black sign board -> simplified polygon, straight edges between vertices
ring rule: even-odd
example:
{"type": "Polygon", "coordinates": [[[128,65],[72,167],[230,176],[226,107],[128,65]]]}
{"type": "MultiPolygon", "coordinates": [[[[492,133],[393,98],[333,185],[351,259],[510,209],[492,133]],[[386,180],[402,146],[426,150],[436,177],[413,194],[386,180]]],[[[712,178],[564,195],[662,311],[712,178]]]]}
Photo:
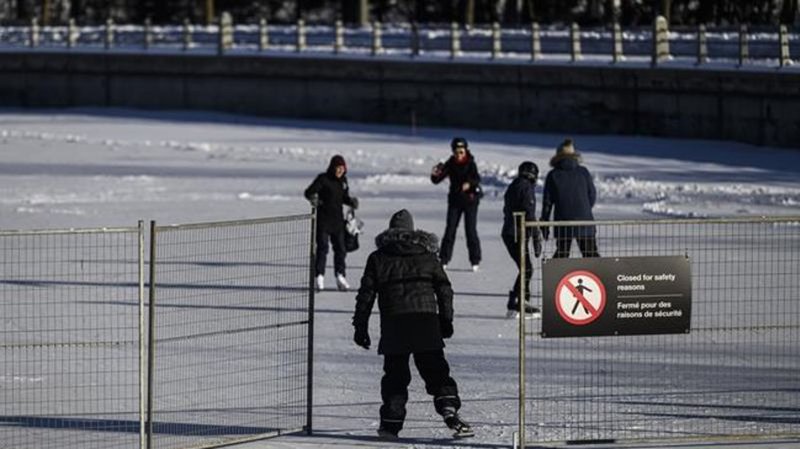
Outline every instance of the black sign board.
{"type": "Polygon", "coordinates": [[[543,261],[542,312],[542,337],[596,336],[688,333],[690,328],[691,302],[691,276],[690,261],[687,257],[675,256],[600,258],[575,258],[551,259],[543,261]]]}

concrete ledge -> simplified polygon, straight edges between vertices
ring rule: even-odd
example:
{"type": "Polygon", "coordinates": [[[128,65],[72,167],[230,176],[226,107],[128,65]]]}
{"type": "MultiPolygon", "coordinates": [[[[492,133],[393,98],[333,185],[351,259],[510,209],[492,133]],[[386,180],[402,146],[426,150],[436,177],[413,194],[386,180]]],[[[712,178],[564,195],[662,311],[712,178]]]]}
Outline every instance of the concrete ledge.
{"type": "Polygon", "coordinates": [[[12,107],[52,107],[103,106],[158,109],[203,109],[264,116],[403,124],[413,121],[419,126],[447,126],[539,132],[640,134],[658,136],[733,140],[763,145],[800,147],[800,72],[773,70],[751,71],[575,64],[488,63],[463,61],[424,61],[383,58],[365,59],[284,55],[201,55],[35,51],[0,53],[0,104],[12,107]]]}

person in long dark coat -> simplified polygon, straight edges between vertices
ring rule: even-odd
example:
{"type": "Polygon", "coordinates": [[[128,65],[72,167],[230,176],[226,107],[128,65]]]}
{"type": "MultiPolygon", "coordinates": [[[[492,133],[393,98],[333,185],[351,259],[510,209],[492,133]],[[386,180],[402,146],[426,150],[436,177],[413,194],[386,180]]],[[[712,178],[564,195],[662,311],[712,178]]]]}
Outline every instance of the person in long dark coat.
{"type": "MultiPolygon", "coordinates": [[[[541,221],[549,221],[552,212],[554,221],[594,221],[592,210],[596,200],[596,191],[592,177],[588,170],[580,164],[581,160],[580,154],[576,151],[572,139],[566,139],[559,146],[555,155],[550,162],[552,169],[547,175],[544,187],[541,221]]],[[[557,248],[553,258],[560,258],[569,257],[572,240],[576,240],[583,257],[599,257],[596,240],[596,226],[554,226],[554,233],[557,248]]],[[[549,228],[543,226],[542,230],[545,241],[549,236],[549,228]]]]}
{"type": "MultiPolygon", "coordinates": [[[[524,213],[526,222],[536,221],[536,210],[535,187],[539,172],[537,165],[531,161],[525,161],[519,165],[517,176],[506,189],[504,196],[504,218],[501,236],[507,250],[515,264],[520,268],[520,254],[519,241],[516,230],[514,213],[524,213]]],[[[539,309],[529,304],[530,294],[530,281],[533,271],[530,255],[529,241],[533,242],[535,256],[539,257],[542,251],[541,236],[538,227],[526,227],[524,237],[525,241],[524,250],[525,270],[524,274],[525,290],[525,312],[531,314],[540,313],[539,309]]],[[[507,312],[509,317],[518,312],[519,308],[520,288],[520,275],[518,274],[512,288],[509,292],[507,304],[507,312]]]]}
{"type": "Polygon", "coordinates": [[[434,184],[438,184],[446,178],[450,180],[446,223],[446,227],[442,241],[439,255],[442,265],[447,266],[451,259],[457,229],[461,216],[464,215],[466,238],[469,258],[473,271],[477,271],[481,260],[481,248],[477,230],[477,220],[478,208],[482,192],[480,185],[481,180],[473,156],[469,150],[467,140],[457,136],[451,142],[452,155],[446,162],[440,163],[433,167],[430,178],[434,184]]]}
{"type": "Polygon", "coordinates": [[[368,330],[369,319],[376,297],[380,313],[381,338],[378,347],[378,353],[384,356],[384,374],[381,381],[380,436],[395,439],[403,426],[406,414],[407,388],[410,382],[409,358],[413,354],[415,364],[425,383],[426,390],[433,398],[435,410],[444,417],[447,425],[466,437],[472,430],[458,415],[461,403],[456,382],[450,375],[450,370],[443,351],[444,339],[453,336],[453,293],[450,282],[436,255],[438,248],[436,235],[420,230],[415,230],[411,213],[404,209],[395,213],[391,218],[389,228],[375,238],[377,249],[368,256],[356,300],[355,311],[352,322],[355,328],[354,340],[357,345],[369,350],[371,342],[368,330]]]}
{"type": "Polygon", "coordinates": [[[329,248],[329,242],[333,246],[335,279],[339,290],[348,290],[350,286],[346,279],[346,264],[345,231],[343,210],[343,205],[348,205],[357,210],[358,204],[357,198],[350,196],[346,174],[347,166],[344,158],[340,155],[336,155],[331,158],[328,168],[324,173],[320,173],[306,189],[304,195],[316,208],[317,213],[316,232],[316,245],[315,278],[316,288],[321,291],[324,287],[324,277],[326,261],[329,248]]]}

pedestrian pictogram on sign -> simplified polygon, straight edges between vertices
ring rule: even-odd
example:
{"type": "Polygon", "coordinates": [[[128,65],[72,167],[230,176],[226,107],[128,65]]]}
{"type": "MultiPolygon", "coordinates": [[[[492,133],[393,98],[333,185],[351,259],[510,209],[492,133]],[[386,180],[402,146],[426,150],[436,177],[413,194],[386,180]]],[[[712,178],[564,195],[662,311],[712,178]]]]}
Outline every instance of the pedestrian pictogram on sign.
{"type": "Polygon", "coordinates": [[[560,316],[570,324],[581,326],[591,323],[600,317],[606,304],[606,293],[605,288],[599,277],[588,271],[579,270],[571,272],[564,276],[558,284],[555,291],[555,305],[560,316]]]}

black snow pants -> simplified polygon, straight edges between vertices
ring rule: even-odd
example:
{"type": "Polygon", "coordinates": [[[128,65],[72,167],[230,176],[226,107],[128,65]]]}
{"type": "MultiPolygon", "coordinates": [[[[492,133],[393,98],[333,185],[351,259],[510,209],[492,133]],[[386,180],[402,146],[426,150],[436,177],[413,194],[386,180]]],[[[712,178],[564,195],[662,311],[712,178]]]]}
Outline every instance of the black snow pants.
{"type": "MultiPolygon", "coordinates": [[[[381,427],[395,433],[401,431],[405,419],[408,396],[407,388],[411,380],[411,373],[409,367],[409,359],[411,354],[384,354],[384,375],[381,381],[381,387],[382,405],[380,409],[381,427]]],[[[418,371],[424,381],[427,393],[433,396],[434,407],[437,413],[443,416],[457,412],[461,405],[456,382],[450,375],[449,366],[445,358],[443,350],[414,353],[414,361],[418,371]]]]}
{"type": "Polygon", "coordinates": [[[465,231],[469,257],[471,265],[478,265],[481,261],[481,249],[480,242],[477,231],[477,225],[478,201],[464,205],[448,203],[446,226],[442,240],[439,256],[442,264],[445,265],[449,263],[452,257],[452,253],[456,235],[457,228],[462,214],[464,215],[465,225],[465,231]]]}
{"type": "MultiPolygon", "coordinates": [[[[526,296],[524,301],[529,301],[530,295],[530,281],[533,271],[530,255],[530,248],[529,243],[530,237],[526,237],[525,248],[525,285],[526,296]]],[[[519,246],[513,235],[502,234],[502,239],[509,254],[519,269],[520,265],[519,246]]],[[[511,297],[509,297],[509,307],[510,309],[512,297],[518,302],[520,294],[520,275],[518,274],[511,290],[511,297]]]]}
{"type": "Polygon", "coordinates": [[[333,248],[334,260],[334,269],[335,273],[345,275],[346,265],[345,261],[347,252],[346,253],[344,229],[336,231],[329,231],[317,226],[316,233],[316,259],[315,267],[316,275],[324,275],[327,256],[329,248],[329,240],[333,248]]]}

